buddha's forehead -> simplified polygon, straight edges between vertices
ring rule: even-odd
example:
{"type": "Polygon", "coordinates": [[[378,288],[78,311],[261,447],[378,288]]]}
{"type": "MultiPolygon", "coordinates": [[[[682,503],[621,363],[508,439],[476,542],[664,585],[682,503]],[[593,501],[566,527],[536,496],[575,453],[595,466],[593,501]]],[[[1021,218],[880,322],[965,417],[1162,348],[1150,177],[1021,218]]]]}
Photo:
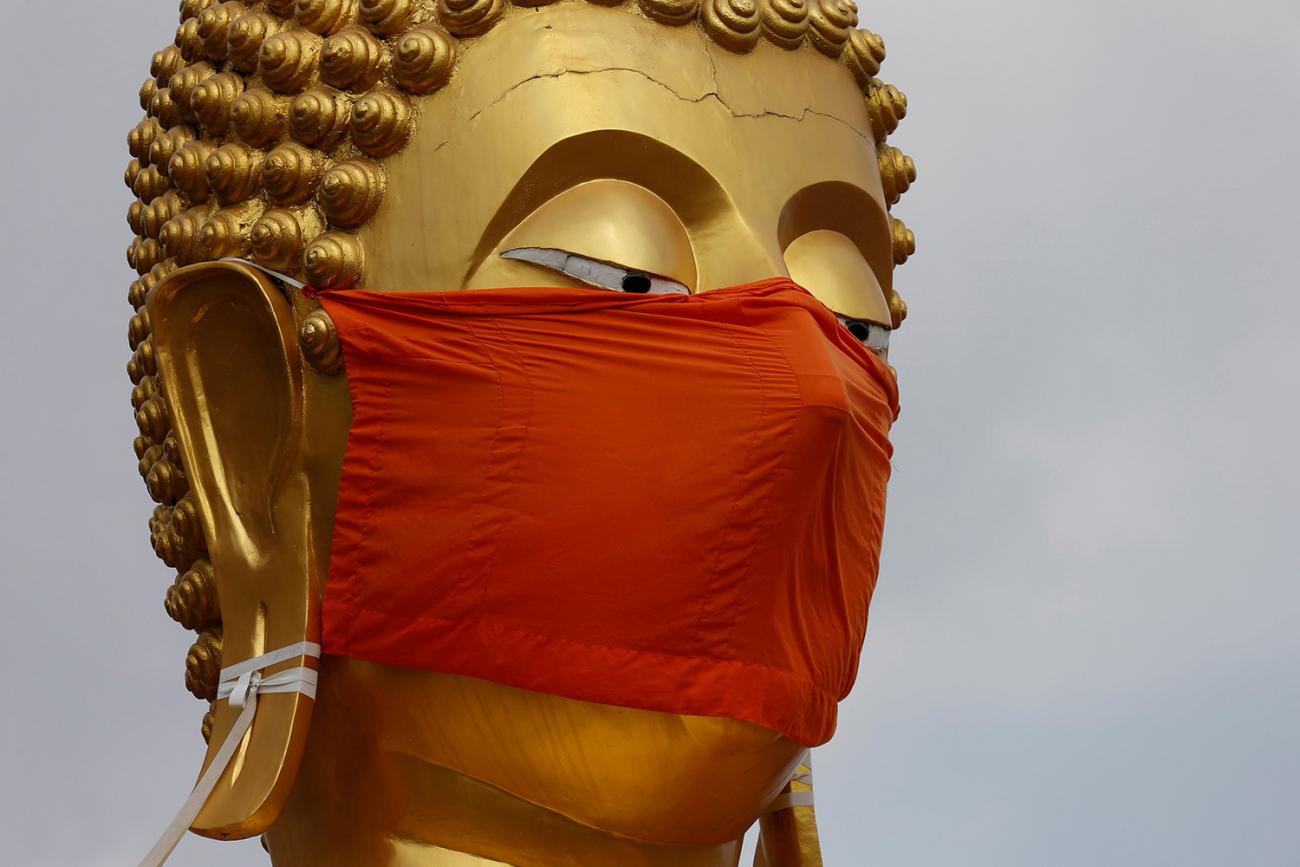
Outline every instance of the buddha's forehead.
{"type": "MultiPolygon", "coordinates": [[[[629,181],[653,192],[677,212],[694,245],[701,286],[714,288],[781,272],[782,220],[789,221],[792,201],[812,190],[833,191],[818,200],[851,230],[880,237],[887,217],[865,103],[853,76],[843,64],[810,49],[789,51],[764,42],[742,56],[718,47],[693,25],[669,28],[623,10],[584,4],[560,4],[537,9],[515,8],[491,31],[466,49],[456,74],[446,87],[421,101],[416,129],[408,147],[387,162],[388,191],[384,209],[359,232],[367,257],[366,285],[386,290],[412,291],[461,287],[512,228],[547,200],[585,182],[603,179],[629,181]]],[[[890,253],[882,249],[871,265],[888,279],[890,253]]]]}

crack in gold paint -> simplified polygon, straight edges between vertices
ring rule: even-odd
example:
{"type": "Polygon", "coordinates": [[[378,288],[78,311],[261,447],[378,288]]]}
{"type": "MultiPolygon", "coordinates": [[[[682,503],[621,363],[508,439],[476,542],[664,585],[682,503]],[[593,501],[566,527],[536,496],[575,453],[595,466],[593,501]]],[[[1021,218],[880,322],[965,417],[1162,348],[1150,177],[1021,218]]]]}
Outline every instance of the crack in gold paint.
{"type": "MultiPolygon", "coordinates": [[[[679,93],[671,86],[636,68],[615,66],[586,70],[567,69],[534,75],[515,83],[486,105],[470,115],[466,122],[470,125],[481,115],[504,101],[515,91],[535,81],[547,79],[557,79],[567,75],[593,75],[615,72],[633,73],[660,87],[678,100],[692,104],[698,104],[710,99],[716,100],[732,117],[737,119],[750,118],[759,119],[769,117],[801,122],[812,114],[840,124],[874,148],[874,141],[869,134],[863,132],[844,119],[806,106],[797,116],[773,111],[754,113],[737,112],[720,96],[714,63],[706,47],[705,52],[708,60],[713,89],[698,97],[692,98],[679,93]]],[[[452,141],[449,137],[444,139],[431,152],[435,153],[452,141]]]]}

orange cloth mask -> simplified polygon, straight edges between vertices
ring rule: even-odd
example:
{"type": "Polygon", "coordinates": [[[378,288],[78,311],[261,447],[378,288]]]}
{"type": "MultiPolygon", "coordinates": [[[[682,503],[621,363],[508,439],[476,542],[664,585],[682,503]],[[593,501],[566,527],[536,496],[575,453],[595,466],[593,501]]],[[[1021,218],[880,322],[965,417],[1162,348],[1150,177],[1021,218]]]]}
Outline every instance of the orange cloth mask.
{"type": "Polygon", "coordinates": [[[380,663],[476,677],[569,698],[681,714],[723,716],[759,723],[810,747],[830,739],[838,705],[855,679],[879,557],[891,447],[886,435],[897,412],[897,389],[890,369],[849,334],[820,302],[785,278],[691,296],[633,295],[598,289],[523,288],[419,294],[338,291],[319,294],[342,338],[353,411],[335,522],[324,610],[323,650],[380,663]]]}

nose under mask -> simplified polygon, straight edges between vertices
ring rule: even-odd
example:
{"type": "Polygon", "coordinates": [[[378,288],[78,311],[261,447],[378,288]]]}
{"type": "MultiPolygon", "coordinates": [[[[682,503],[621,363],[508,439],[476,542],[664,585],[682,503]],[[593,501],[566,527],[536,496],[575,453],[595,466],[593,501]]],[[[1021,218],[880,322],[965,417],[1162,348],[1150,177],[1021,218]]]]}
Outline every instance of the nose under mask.
{"type": "Polygon", "coordinates": [[[692,295],[611,292],[584,288],[519,288],[412,294],[336,291],[318,293],[341,338],[353,412],[337,507],[323,617],[323,652],[380,663],[476,677],[570,698],[670,713],[731,717],[767,726],[809,747],[824,743],[834,731],[836,706],[854,682],[878,566],[897,392],[892,372],[818,301],[786,278],[692,295]]]}

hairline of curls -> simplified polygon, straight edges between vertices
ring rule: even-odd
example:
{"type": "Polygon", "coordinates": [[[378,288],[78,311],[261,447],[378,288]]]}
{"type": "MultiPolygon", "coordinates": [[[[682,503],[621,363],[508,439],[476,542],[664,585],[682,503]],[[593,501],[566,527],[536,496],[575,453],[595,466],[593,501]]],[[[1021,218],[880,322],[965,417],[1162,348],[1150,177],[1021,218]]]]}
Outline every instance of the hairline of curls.
{"type": "MultiPolygon", "coordinates": [[[[326,289],[355,285],[361,280],[365,256],[354,232],[379,210],[386,184],[382,161],[407,144],[416,114],[415,98],[439,90],[452,76],[464,42],[487,33],[511,8],[507,0],[182,0],[176,40],[155,54],[139,98],[147,116],[127,136],[132,158],[124,179],[136,196],[127,213],[134,234],[127,260],[140,276],[129,289],[132,401],[140,433],[134,448],[150,495],[158,504],[149,522],[154,551],[178,572],[164,603],[170,617],[199,634],[186,660],[186,685],[195,696],[214,703],[221,655],[221,625],[216,584],[154,361],[146,299],[158,282],[181,265],[233,256],[247,257],[326,289]]],[[[916,177],[913,161],[884,141],[907,112],[906,96],[875,78],[885,55],[882,39],[857,25],[857,7],[849,0],[591,0],[603,6],[622,6],[667,26],[696,25],[719,46],[737,53],[751,52],[762,39],[789,51],[806,46],[846,63],[866,94],[869,120],[877,143],[886,200],[891,207],[916,177]]],[[[894,263],[902,264],[916,248],[913,232],[894,219],[894,263]]],[[[516,6],[533,7],[581,0],[513,0],[516,6]]],[[[905,306],[895,294],[890,300],[896,327],[905,315],[905,306]]],[[[211,708],[203,725],[205,739],[211,730],[211,708]]]]}

